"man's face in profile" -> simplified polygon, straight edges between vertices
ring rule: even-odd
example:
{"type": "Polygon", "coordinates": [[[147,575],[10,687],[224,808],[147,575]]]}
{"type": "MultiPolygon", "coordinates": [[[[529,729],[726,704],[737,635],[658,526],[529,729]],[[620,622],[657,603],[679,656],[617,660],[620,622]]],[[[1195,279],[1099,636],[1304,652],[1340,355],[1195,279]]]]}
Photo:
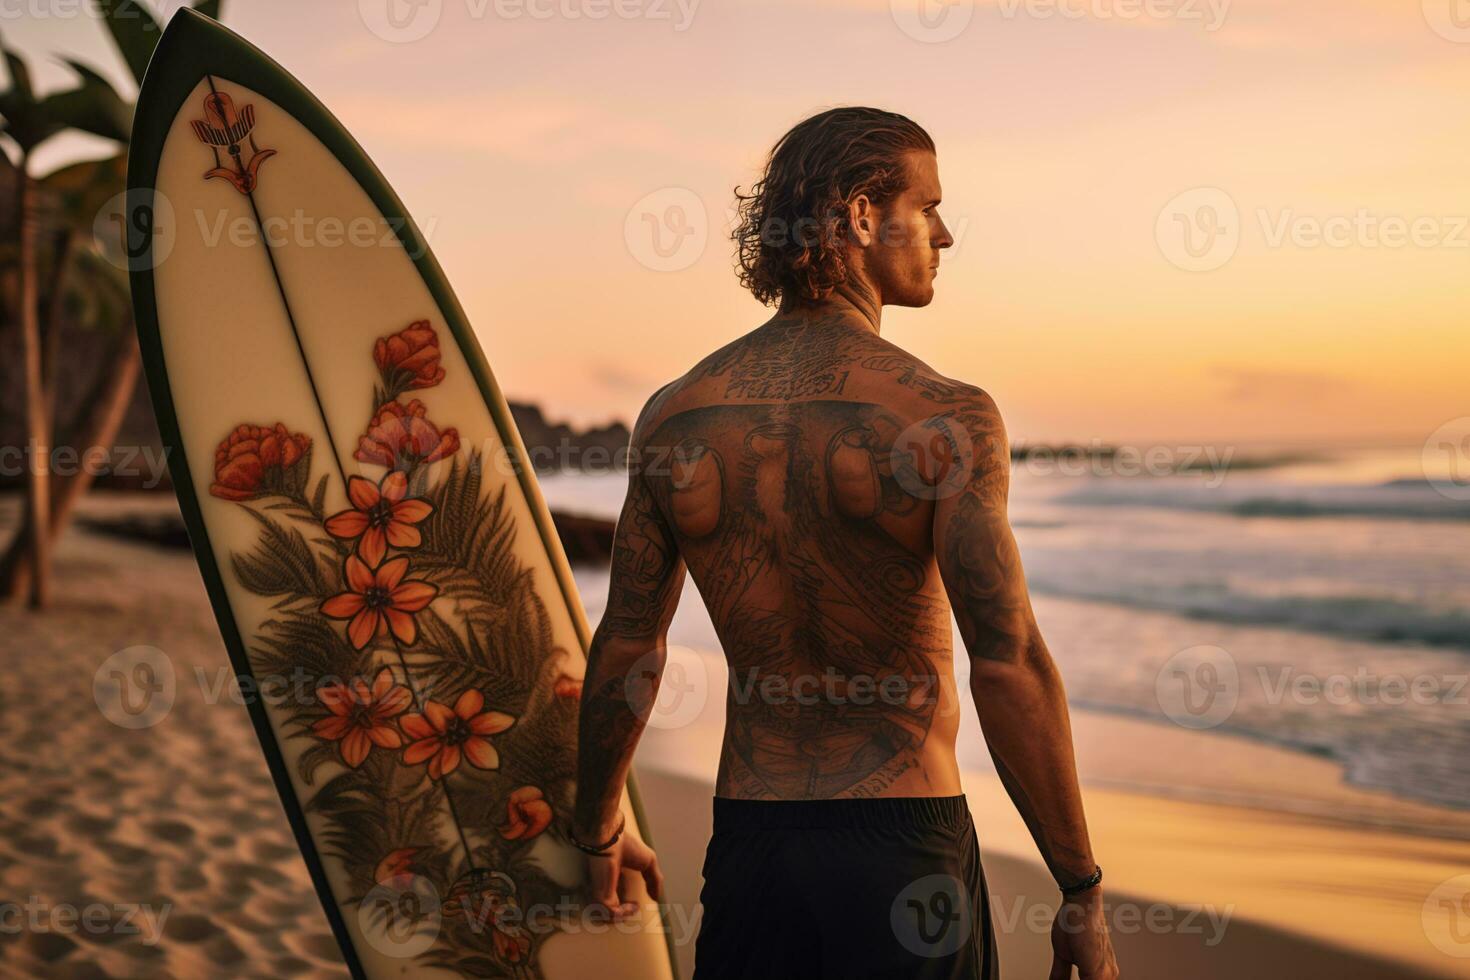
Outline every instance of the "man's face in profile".
{"type": "Polygon", "coordinates": [[[941,249],[950,247],[954,241],[939,215],[941,194],[936,155],[923,151],[911,151],[904,156],[909,179],[905,190],[877,210],[878,227],[864,254],[866,270],[884,305],[923,307],[932,302],[941,249]]]}

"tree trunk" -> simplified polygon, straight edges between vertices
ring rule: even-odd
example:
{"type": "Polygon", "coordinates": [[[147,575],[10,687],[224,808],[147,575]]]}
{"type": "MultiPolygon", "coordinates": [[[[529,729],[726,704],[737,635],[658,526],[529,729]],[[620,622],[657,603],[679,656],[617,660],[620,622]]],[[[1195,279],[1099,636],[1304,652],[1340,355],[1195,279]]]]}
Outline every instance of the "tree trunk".
{"type": "MultiPolygon", "coordinates": [[[[92,406],[83,424],[77,427],[78,438],[72,443],[78,447],[84,461],[91,449],[98,447],[110,453],[131,403],[141,368],[141,358],[130,315],[126,320],[108,364],[89,392],[85,403],[92,406]]],[[[52,522],[51,537],[53,541],[59,537],[78,501],[90,486],[96,475],[85,465],[81,465],[76,473],[60,481],[52,494],[52,522]]]]}
{"type": "Polygon", "coordinates": [[[61,321],[65,295],[65,283],[75,238],[69,229],[57,233],[52,269],[45,295],[46,314],[41,323],[44,330],[42,346],[42,383],[48,419],[52,422],[54,432],[57,415],[57,384],[61,344],[61,321]]]}
{"type": "Polygon", "coordinates": [[[49,599],[50,519],[50,425],[42,379],[41,346],[37,289],[37,276],[35,187],[29,175],[27,155],[23,154],[18,169],[17,222],[19,242],[19,311],[22,330],[28,445],[29,491],[27,505],[27,525],[31,563],[29,602],[32,608],[43,609],[49,599]]]}
{"type": "MultiPolygon", "coordinates": [[[[83,463],[92,447],[112,448],[133,397],[141,368],[141,359],[130,317],[125,323],[110,359],[86,394],[82,403],[92,407],[67,443],[77,446],[83,463]]],[[[93,481],[95,474],[82,464],[76,473],[53,482],[50,491],[50,542],[58,540],[76,505],[93,481]]],[[[5,582],[11,595],[23,594],[32,579],[33,562],[29,561],[32,546],[30,537],[17,536],[0,562],[0,582],[5,582]]]]}

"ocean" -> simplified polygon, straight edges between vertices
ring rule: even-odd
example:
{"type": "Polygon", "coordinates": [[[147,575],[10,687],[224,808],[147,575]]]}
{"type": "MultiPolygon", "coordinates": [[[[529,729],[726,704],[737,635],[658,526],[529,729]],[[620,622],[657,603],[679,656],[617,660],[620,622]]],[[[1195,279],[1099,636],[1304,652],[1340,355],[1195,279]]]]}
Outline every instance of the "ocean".
{"type": "MultiPolygon", "coordinates": [[[[1227,464],[1145,476],[1104,461],[1063,467],[1054,460],[1017,460],[1011,495],[1011,514],[1041,626],[1075,709],[1118,714],[1228,736],[1250,738],[1334,761],[1350,784],[1441,807],[1470,810],[1470,499],[1449,472],[1426,472],[1419,450],[1373,448],[1304,455],[1266,450],[1217,456],[1227,464]]],[[[549,504],[569,512],[616,518],[627,483],[621,474],[558,474],[541,480],[549,504]]],[[[669,635],[684,657],[698,657],[712,680],[725,676],[713,628],[690,583],[669,635]]],[[[593,625],[606,601],[607,573],[583,568],[576,576],[593,625]]],[[[961,739],[961,765],[990,767],[979,739],[961,739]]],[[[1188,785],[1170,789],[1188,797],[1188,785]]]]}

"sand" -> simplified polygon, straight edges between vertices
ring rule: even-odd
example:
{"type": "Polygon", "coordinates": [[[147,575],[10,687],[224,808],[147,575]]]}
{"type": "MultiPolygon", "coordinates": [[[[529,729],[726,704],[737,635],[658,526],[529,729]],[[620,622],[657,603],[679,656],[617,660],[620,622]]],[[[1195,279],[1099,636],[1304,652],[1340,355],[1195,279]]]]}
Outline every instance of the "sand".
{"type": "MultiPolygon", "coordinates": [[[[218,687],[227,674],[225,655],[192,556],[73,529],[59,547],[54,608],[40,615],[0,606],[0,904],[0,962],[0,977],[345,977],[243,708],[218,687]],[[178,682],[171,709],[152,727],[130,730],[111,723],[93,700],[93,677],[112,654],[142,644],[165,652],[178,682]]],[[[1433,886],[1470,868],[1463,816],[1344,787],[1332,766],[1320,760],[1250,743],[1080,712],[1075,714],[1084,771],[1127,772],[1128,786],[1088,784],[1087,805],[1097,849],[1107,868],[1120,958],[1126,978],[1301,977],[1371,978],[1470,977],[1470,958],[1454,958],[1431,943],[1422,910],[1433,886]],[[1170,767],[1206,765],[1221,773],[1219,802],[1166,798],[1170,767]],[[1266,807],[1289,786],[1306,812],[1274,812],[1266,807]],[[1139,792],[1141,776],[1155,774],[1158,792],[1139,792]],[[1129,769],[1121,763],[1146,757],[1162,761],[1129,769]]],[[[719,718],[709,712],[677,731],[651,731],[639,753],[642,787],[670,891],[670,914],[686,978],[692,952],[719,718]]],[[[1004,976],[1044,977],[1047,956],[1046,909],[1054,890],[992,773],[969,772],[965,778],[995,899],[1004,976]]],[[[93,514],[139,506],[128,498],[101,496],[83,505],[93,514]]],[[[0,498],[0,526],[14,527],[16,500],[0,498]]]]}

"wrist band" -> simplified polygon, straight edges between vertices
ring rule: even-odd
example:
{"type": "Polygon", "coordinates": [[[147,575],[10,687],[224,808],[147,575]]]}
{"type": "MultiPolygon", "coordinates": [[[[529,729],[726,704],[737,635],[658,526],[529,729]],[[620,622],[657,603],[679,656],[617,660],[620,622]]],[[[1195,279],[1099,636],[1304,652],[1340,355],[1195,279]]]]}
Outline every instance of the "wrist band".
{"type": "Polygon", "coordinates": [[[569,829],[568,838],[573,845],[585,853],[595,856],[603,856],[620,838],[625,826],[626,816],[620,816],[619,824],[609,839],[600,845],[587,844],[577,839],[569,829]]]}
{"type": "Polygon", "coordinates": [[[1080,881],[1071,885],[1059,885],[1062,894],[1069,897],[1097,886],[1102,881],[1102,869],[1098,865],[1092,874],[1080,881]]]}

